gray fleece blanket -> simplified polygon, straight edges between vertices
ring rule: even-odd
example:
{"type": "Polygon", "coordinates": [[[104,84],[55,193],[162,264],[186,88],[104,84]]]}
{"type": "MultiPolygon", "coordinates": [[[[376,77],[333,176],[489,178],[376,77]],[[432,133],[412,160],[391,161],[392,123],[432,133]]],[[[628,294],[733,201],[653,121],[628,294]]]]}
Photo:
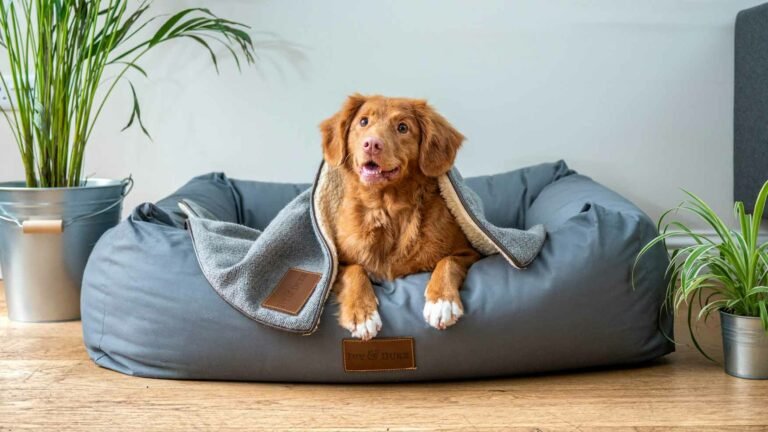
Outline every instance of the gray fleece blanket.
{"type": "MultiPolygon", "coordinates": [[[[333,218],[344,194],[341,175],[336,168],[321,164],[313,186],[285,206],[263,231],[236,224],[216,220],[210,212],[190,200],[184,200],[178,204],[188,216],[187,225],[201,270],[215,291],[234,308],[255,321],[274,328],[302,334],[311,334],[317,329],[323,308],[330,293],[339,266],[334,241],[333,218]]],[[[484,255],[502,254],[511,267],[522,268],[531,263],[541,249],[546,237],[543,226],[537,225],[526,231],[508,227],[495,226],[486,220],[480,198],[466,185],[456,168],[438,179],[441,193],[449,208],[474,248],[484,255]]]]}

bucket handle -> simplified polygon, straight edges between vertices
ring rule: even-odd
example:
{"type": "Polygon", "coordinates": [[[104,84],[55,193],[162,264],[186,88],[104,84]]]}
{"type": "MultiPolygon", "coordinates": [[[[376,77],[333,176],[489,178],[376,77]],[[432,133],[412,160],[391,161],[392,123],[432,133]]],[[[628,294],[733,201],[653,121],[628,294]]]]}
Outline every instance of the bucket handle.
{"type": "Polygon", "coordinates": [[[24,233],[62,233],[65,227],[82,220],[102,214],[121,204],[125,198],[132,190],[134,186],[134,181],[131,175],[121,181],[122,188],[121,195],[117,200],[106,207],[102,209],[64,221],[65,220],[32,220],[20,221],[13,217],[0,214],[0,221],[3,221],[15,224],[22,229],[24,233]]]}

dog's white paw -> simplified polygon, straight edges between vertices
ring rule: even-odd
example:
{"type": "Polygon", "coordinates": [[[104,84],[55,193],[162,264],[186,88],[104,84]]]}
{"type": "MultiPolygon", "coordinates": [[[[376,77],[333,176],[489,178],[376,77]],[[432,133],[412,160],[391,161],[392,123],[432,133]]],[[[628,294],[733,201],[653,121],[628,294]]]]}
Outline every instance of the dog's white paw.
{"type": "Polygon", "coordinates": [[[440,299],[435,302],[431,301],[427,301],[424,308],[423,313],[424,318],[427,323],[434,328],[442,330],[456,323],[463,314],[463,307],[459,301],[455,301],[440,299]]]}
{"type": "Polygon", "coordinates": [[[365,341],[369,340],[375,337],[382,328],[382,321],[378,311],[374,311],[367,319],[360,323],[348,322],[343,325],[346,329],[350,331],[352,337],[361,339],[365,341]]]}

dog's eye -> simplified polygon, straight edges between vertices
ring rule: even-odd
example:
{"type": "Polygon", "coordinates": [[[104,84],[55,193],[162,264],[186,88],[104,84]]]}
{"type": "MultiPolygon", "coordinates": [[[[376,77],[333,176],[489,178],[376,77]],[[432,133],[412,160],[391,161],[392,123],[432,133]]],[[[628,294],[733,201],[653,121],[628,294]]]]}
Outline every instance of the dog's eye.
{"type": "Polygon", "coordinates": [[[368,125],[368,121],[369,122],[367,117],[362,117],[360,120],[360,126],[364,127],[368,125]]]}
{"type": "Polygon", "coordinates": [[[399,133],[404,134],[408,132],[408,128],[407,124],[403,123],[399,123],[397,129],[399,133]]]}

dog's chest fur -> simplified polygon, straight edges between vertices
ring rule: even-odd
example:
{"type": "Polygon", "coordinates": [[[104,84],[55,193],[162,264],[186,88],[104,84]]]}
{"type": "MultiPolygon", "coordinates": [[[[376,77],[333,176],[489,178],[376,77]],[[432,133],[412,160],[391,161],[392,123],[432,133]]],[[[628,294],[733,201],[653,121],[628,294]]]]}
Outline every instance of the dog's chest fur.
{"type": "Polygon", "coordinates": [[[440,195],[436,184],[429,184],[414,190],[384,192],[377,195],[355,194],[345,194],[339,210],[336,226],[336,238],[341,264],[361,264],[373,279],[388,280],[409,274],[425,271],[432,271],[439,260],[453,252],[457,246],[465,246],[467,241],[440,195]]]}

